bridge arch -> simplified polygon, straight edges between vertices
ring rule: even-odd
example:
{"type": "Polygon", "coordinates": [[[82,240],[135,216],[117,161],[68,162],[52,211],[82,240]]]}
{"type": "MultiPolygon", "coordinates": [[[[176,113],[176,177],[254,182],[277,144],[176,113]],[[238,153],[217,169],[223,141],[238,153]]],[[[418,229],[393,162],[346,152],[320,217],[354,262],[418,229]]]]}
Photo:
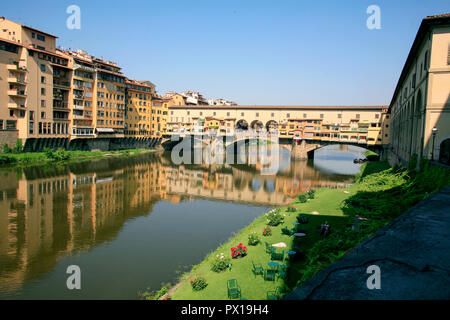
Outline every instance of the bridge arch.
{"type": "Polygon", "coordinates": [[[266,123],[265,127],[268,132],[270,132],[277,131],[278,129],[278,123],[274,120],[270,120],[266,123]]]}
{"type": "Polygon", "coordinates": [[[237,121],[236,125],[236,129],[239,130],[248,130],[249,128],[248,122],[244,119],[240,119],[242,120],[237,121]]]}
{"type": "Polygon", "coordinates": [[[250,127],[252,128],[250,129],[260,130],[264,128],[264,127],[263,123],[259,120],[256,120],[252,121],[250,127]]]}

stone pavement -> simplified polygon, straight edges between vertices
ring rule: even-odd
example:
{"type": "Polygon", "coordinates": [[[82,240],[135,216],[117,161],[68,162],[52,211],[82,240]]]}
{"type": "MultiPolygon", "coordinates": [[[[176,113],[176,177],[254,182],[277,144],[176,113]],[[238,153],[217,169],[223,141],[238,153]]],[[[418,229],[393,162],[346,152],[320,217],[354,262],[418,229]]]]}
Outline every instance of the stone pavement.
{"type": "Polygon", "coordinates": [[[450,187],[446,187],[439,192],[422,201],[389,224],[374,234],[327,268],[289,294],[284,298],[289,300],[306,299],[363,299],[383,299],[387,300],[396,299],[450,299],[450,187]],[[381,289],[367,289],[367,280],[372,274],[366,272],[369,265],[378,265],[381,272],[381,289]]]}

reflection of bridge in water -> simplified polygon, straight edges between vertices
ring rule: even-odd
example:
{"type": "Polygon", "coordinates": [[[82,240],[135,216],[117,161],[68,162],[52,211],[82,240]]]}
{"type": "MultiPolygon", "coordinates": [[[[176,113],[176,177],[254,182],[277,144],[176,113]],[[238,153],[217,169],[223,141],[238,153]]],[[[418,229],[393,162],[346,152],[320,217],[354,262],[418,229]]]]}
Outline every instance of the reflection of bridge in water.
{"type": "Polygon", "coordinates": [[[165,169],[167,184],[167,194],[174,195],[213,199],[218,200],[240,202],[259,205],[281,205],[291,200],[297,195],[308,190],[325,187],[336,188],[343,188],[349,186],[353,181],[352,176],[337,176],[324,174],[314,168],[310,162],[303,161],[292,162],[290,166],[272,175],[264,175],[257,169],[263,166],[259,163],[252,165],[221,165],[203,166],[199,165],[175,166],[165,169]]]}

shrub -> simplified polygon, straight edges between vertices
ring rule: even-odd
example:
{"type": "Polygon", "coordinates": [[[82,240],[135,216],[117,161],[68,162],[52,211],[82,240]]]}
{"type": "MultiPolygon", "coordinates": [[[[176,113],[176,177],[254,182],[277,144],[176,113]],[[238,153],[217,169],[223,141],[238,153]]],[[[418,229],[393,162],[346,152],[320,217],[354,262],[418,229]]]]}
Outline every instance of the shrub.
{"type": "Polygon", "coordinates": [[[47,158],[54,161],[59,161],[68,160],[70,157],[69,153],[65,150],[61,148],[60,147],[57,151],[53,151],[52,149],[45,148],[44,151],[45,153],[47,158]]]}
{"type": "Polygon", "coordinates": [[[306,203],[308,199],[308,197],[304,194],[300,194],[299,196],[298,194],[298,199],[300,203],[306,203]]]}
{"type": "Polygon", "coordinates": [[[231,263],[230,259],[225,257],[223,253],[219,254],[221,255],[217,254],[213,261],[211,265],[211,271],[219,273],[226,270],[230,267],[231,263]]]}
{"type": "Polygon", "coordinates": [[[310,199],[314,199],[315,197],[315,190],[309,190],[307,193],[307,197],[310,199]]]}
{"type": "Polygon", "coordinates": [[[150,288],[147,288],[147,290],[143,292],[138,293],[141,299],[146,300],[158,300],[163,296],[169,291],[169,288],[167,286],[163,286],[159,291],[150,291],[150,288]]]}
{"type": "Polygon", "coordinates": [[[270,236],[272,235],[272,231],[270,227],[270,225],[269,227],[268,225],[264,227],[263,232],[263,236],[270,236]]]}
{"type": "Polygon", "coordinates": [[[248,244],[252,246],[256,246],[258,243],[259,245],[260,239],[257,233],[255,232],[253,232],[249,234],[248,239],[248,244]]]}
{"type": "Polygon", "coordinates": [[[290,212],[288,213],[292,212],[296,212],[296,210],[294,206],[290,207],[292,206],[289,206],[286,211],[286,212],[290,212]]]}
{"type": "Polygon", "coordinates": [[[231,248],[231,257],[234,259],[243,257],[247,255],[247,247],[243,246],[241,242],[238,246],[234,247],[231,248]]]}
{"type": "Polygon", "coordinates": [[[192,278],[190,281],[192,288],[195,291],[199,291],[205,289],[207,286],[208,285],[207,282],[203,277],[197,276],[196,278],[192,280],[192,278]]]}
{"type": "Polygon", "coordinates": [[[12,149],[6,144],[4,144],[3,147],[3,153],[12,153],[12,149]]]}
{"type": "Polygon", "coordinates": [[[411,157],[411,158],[408,165],[408,170],[411,171],[415,171],[417,166],[418,161],[418,157],[417,154],[413,154],[411,157]]]}
{"type": "Polygon", "coordinates": [[[284,217],[282,213],[281,213],[277,210],[273,210],[266,214],[268,225],[272,226],[276,226],[283,222],[284,221],[284,217]]]}
{"type": "Polygon", "coordinates": [[[24,150],[23,149],[22,139],[17,139],[16,144],[14,148],[14,153],[20,153],[24,150]]]}
{"type": "Polygon", "coordinates": [[[0,154],[0,164],[8,164],[15,163],[16,161],[16,159],[12,157],[5,155],[0,154]]]}

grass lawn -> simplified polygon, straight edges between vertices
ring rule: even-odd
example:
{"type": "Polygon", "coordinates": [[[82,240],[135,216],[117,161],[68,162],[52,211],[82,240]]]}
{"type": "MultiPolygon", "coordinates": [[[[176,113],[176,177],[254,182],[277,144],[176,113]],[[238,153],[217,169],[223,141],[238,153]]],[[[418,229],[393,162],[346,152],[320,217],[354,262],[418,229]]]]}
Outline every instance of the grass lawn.
{"type": "Polygon", "coordinates": [[[296,212],[286,212],[287,206],[281,209],[286,216],[284,222],[276,227],[272,227],[272,236],[262,237],[262,231],[268,222],[264,214],[240,232],[231,240],[221,246],[191,271],[192,275],[188,279],[193,279],[195,275],[199,275],[207,279],[208,285],[203,291],[193,291],[189,281],[183,282],[171,296],[172,299],[193,300],[199,299],[224,300],[228,299],[227,294],[227,279],[237,279],[242,291],[242,298],[254,300],[266,299],[267,291],[274,290],[278,287],[291,287],[295,285],[303,267],[304,262],[291,263],[286,281],[280,279],[274,282],[270,281],[265,281],[261,275],[255,277],[252,272],[252,262],[263,264],[263,268],[267,268],[267,263],[271,261],[270,256],[265,250],[265,240],[270,244],[282,242],[286,243],[288,249],[292,247],[294,236],[289,236],[282,234],[281,229],[286,226],[291,229],[299,212],[308,216],[309,223],[301,226],[307,231],[307,236],[300,239],[300,247],[305,251],[321,238],[317,228],[327,220],[335,231],[342,227],[348,222],[348,218],[344,217],[343,212],[340,208],[343,200],[354,194],[355,186],[344,189],[317,189],[315,198],[303,203],[296,201],[289,203],[296,207],[296,212]],[[219,273],[211,271],[211,260],[218,254],[223,253],[231,257],[231,248],[236,246],[240,243],[248,247],[248,255],[240,259],[232,260],[232,270],[219,273]],[[248,241],[248,235],[254,231],[261,235],[262,242],[256,246],[247,245],[248,241]],[[312,215],[315,210],[320,215],[312,215]]]}

